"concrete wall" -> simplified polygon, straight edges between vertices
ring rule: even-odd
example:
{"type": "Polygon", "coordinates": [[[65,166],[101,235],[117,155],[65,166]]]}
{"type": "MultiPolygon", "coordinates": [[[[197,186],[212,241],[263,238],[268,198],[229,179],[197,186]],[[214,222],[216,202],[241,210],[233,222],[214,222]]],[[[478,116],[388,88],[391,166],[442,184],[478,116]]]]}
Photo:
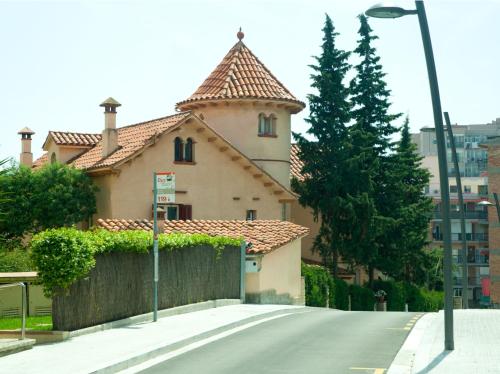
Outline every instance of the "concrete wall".
{"type": "Polygon", "coordinates": [[[236,103],[219,103],[215,106],[210,105],[194,112],[199,116],[238,149],[247,156],[252,159],[267,172],[271,174],[285,187],[290,187],[290,161],[291,117],[290,112],[269,102],[241,102],[236,103]],[[267,116],[273,114],[277,117],[276,126],[276,137],[266,137],[258,136],[258,121],[260,112],[267,116]]]}
{"type": "Polygon", "coordinates": [[[302,300],[301,273],[301,244],[300,240],[296,240],[266,254],[262,259],[260,272],[246,274],[246,292],[247,302],[262,303],[298,304],[302,300]]]}
{"type": "Polygon", "coordinates": [[[100,190],[97,196],[97,218],[122,218],[126,219],[151,218],[153,198],[152,183],[153,171],[172,171],[176,173],[176,203],[192,205],[192,219],[246,219],[246,210],[257,210],[257,219],[281,219],[282,207],[279,195],[275,195],[272,188],[264,186],[261,180],[244,168],[243,158],[233,161],[229,150],[221,151],[222,143],[215,141],[208,141],[210,135],[195,131],[202,125],[194,121],[182,126],[180,130],[161,136],[155,145],[148,148],[138,157],[120,167],[118,173],[93,178],[100,190]],[[174,163],[174,139],[178,136],[185,140],[190,137],[195,141],[194,150],[194,164],[174,163]]]}

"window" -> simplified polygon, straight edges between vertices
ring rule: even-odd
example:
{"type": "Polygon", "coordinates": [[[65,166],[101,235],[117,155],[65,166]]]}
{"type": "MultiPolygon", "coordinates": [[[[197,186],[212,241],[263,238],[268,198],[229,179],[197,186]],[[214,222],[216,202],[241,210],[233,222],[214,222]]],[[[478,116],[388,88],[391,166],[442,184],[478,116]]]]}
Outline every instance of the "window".
{"type": "Polygon", "coordinates": [[[256,220],[256,210],[247,210],[246,215],[246,219],[247,221],[251,221],[256,220]]]}
{"type": "Polygon", "coordinates": [[[450,193],[457,193],[458,189],[457,191],[457,186],[455,185],[450,185],[450,193]]]}
{"type": "Polygon", "coordinates": [[[478,188],[478,194],[483,195],[488,195],[488,186],[486,185],[479,185],[478,188]]]}
{"type": "Polygon", "coordinates": [[[51,156],[51,162],[53,165],[56,161],[56,157],[55,153],[52,153],[51,156]]]}
{"type": "Polygon", "coordinates": [[[471,193],[471,186],[464,185],[464,193],[471,193]]]}
{"type": "Polygon", "coordinates": [[[174,160],[177,161],[183,161],[183,144],[184,146],[182,139],[178,137],[176,137],[174,141],[174,146],[175,150],[174,153],[174,160]]]}
{"type": "Polygon", "coordinates": [[[158,219],[173,220],[192,220],[192,206],[184,204],[167,204],[165,205],[159,205],[158,213],[162,212],[162,215],[158,214],[158,219]]]}
{"type": "Polygon", "coordinates": [[[259,114],[258,129],[258,135],[261,136],[266,136],[275,137],[276,135],[276,128],[277,118],[275,114],[270,114],[269,116],[265,116],[264,112],[259,114]]]}
{"type": "Polygon", "coordinates": [[[192,138],[188,138],[186,142],[185,149],[184,161],[189,162],[193,162],[193,142],[192,138]]]}

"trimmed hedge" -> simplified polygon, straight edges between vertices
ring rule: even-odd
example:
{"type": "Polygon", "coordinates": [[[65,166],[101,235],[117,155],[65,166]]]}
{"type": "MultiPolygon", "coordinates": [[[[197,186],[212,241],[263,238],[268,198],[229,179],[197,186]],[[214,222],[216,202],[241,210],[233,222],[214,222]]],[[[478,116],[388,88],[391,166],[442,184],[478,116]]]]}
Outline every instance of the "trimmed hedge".
{"type": "MultiPolygon", "coordinates": [[[[95,255],[103,253],[116,252],[148,253],[152,249],[153,243],[152,232],[136,230],[113,232],[102,229],[90,231],[81,231],[74,228],[58,228],[44,231],[35,235],[31,242],[32,258],[37,269],[39,278],[44,288],[44,292],[47,297],[51,297],[56,291],[66,289],[77,280],[86,276],[95,265],[95,255]]],[[[211,236],[203,234],[160,234],[159,239],[159,250],[170,251],[199,246],[207,246],[215,248],[219,257],[225,246],[240,246],[242,240],[219,236],[211,236]]]]}
{"type": "Polygon", "coordinates": [[[322,307],[327,307],[327,296],[329,293],[330,298],[329,303],[331,307],[334,303],[334,291],[335,287],[331,277],[326,268],[315,265],[309,265],[302,263],[301,268],[301,272],[305,279],[305,302],[307,306],[322,307]]]}
{"type": "Polygon", "coordinates": [[[374,291],[381,289],[387,293],[387,311],[404,311],[406,302],[408,305],[409,311],[428,312],[437,311],[443,308],[444,298],[443,292],[439,291],[430,291],[424,288],[419,288],[415,285],[392,281],[383,281],[379,280],[374,282],[374,291]]]}
{"type": "Polygon", "coordinates": [[[342,279],[333,279],[335,287],[334,300],[332,304],[334,308],[344,310],[348,310],[349,306],[349,285],[342,279]]]}
{"type": "Polygon", "coordinates": [[[374,311],[374,302],[375,304],[374,294],[372,290],[368,288],[357,285],[351,284],[349,287],[349,292],[351,296],[351,310],[356,311],[374,311]]]}

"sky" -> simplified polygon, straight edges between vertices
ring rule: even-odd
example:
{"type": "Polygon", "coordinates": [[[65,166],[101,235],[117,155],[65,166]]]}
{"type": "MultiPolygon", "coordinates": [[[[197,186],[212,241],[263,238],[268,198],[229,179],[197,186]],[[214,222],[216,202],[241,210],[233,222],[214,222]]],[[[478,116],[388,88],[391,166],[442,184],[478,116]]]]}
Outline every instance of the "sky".
{"type": "MultiPolygon", "coordinates": [[[[338,33],[336,45],[348,51],[355,49],[359,24],[357,17],[377,1],[367,0],[239,0],[99,1],[95,0],[77,1],[0,1],[0,159],[11,157],[18,159],[21,146],[17,131],[26,126],[34,130],[33,151],[36,158],[42,154],[42,145],[49,130],[100,133],[104,126],[104,117],[99,104],[110,96],[119,101],[117,120],[119,127],[175,113],[175,104],[191,95],[237,41],[236,34],[240,26],[245,34],[244,42],[288,89],[300,100],[307,101],[307,94],[312,92],[310,79],[312,56],[319,55],[325,14],[329,14],[338,33]]],[[[449,112],[452,122],[464,125],[488,123],[500,116],[500,33],[497,25],[500,12],[500,0],[427,0],[425,4],[434,51],[443,109],[449,112]]],[[[424,54],[416,15],[396,19],[369,19],[371,27],[379,38],[375,43],[391,92],[392,111],[408,114],[413,133],[425,126],[432,126],[433,120],[424,54]]],[[[292,131],[303,132],[308,128],[304,120],[308,114],[307,109],[292,117],[292,131]]],[[[397,4],[410,9],[415,7],[413,2],[401,0],[397,4]]]]}

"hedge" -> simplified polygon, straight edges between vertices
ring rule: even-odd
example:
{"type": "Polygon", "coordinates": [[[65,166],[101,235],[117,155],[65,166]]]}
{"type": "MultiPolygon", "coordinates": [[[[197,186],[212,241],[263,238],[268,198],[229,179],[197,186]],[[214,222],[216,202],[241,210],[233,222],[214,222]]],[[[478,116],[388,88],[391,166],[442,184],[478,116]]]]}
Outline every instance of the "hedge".
{"type": "MultiPolygon", "coordinates": [[[[95,255],[102,253],[115,252],[123,252],[146,253],[152,249],[153,242],[152,233],[147,231],[139,230],[112,232],[102,229],[90,231],[81,231],[74,228],[58,228],[44,231],[34,235],[31,243],[32,259],[38,271],[38,275],[47,297],[51,297],[57,290],[66,289],[77,280],[85,277],[95,265],[95,255]]],[[[219,255],[225,246],[237,246],[241,245],[241,239],[237,239],[219,236],[211,236],[203,234],[176,234],[159,234],[159,250],[169,251],[198,246],[209,246],[215,248],[219,255]]]]}
{"type": "Polygon", "coordinates": [[[428,312],[437,311],[443,308],[444,293],[440,291],[430,291],[424,288],[419,288],[414,285],[401,282],[389,281],[383,281],[379,280],[374,282],[374,291],[381,289],[387,293],[387,311],[405,311],[405,303],[408,303],[408,307],[409,311],[428,312]]]}
{"type": "Polygon", "coordinates": [[[349,285],[349,292],[351,296],[351,310],[356,311],[374,311],[374,302],[375,304],[374,294],[372,290],[368,288],[353,284],[349,285]]]}
{"type": "Polygon", "coordinates": [[[335,289],[333,305],[334,308],[344,310],[348,310],[349,306],[349,285],[342,279],[333,279],[335,289]]]}
{"type": "Polygon", "coordinates": [[[315,265],[309,265],[302,263],[301,268],[301,272],[305,279],[305,302],[307,306],[323,307],[327,307],[327,296],[329,293],[329,305],[333,307],[334,301],[335,287],[331,277],[326,268],[315,265]]]}

